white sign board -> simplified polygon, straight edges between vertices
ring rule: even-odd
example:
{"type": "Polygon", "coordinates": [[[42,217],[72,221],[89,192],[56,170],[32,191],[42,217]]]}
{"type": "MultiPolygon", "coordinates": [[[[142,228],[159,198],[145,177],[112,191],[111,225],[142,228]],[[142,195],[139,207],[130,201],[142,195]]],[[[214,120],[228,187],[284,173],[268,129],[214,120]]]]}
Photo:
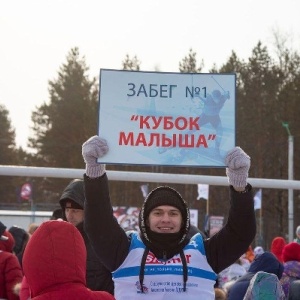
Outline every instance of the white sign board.
{"type": "Polygon", "coordinates": [[[100,74],[99,117],[98,135],[108,141],[109,153],[97,161],[103,163],[147,165],[225,167],[224,158],[227,152],[235,146],[235,98],[236,78],[235,74],[203,74],[124,71],[101,69],[100,74]]]}

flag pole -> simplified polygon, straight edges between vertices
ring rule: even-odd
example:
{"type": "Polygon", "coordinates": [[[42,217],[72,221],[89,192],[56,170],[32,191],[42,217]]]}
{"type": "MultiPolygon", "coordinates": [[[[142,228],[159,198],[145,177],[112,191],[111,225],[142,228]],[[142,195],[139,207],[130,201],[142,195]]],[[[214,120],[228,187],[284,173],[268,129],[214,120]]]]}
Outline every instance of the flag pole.
{"type": "Polygon", "coordinates": [[[35,212],[33,200],[33,185],[32,181],[30,182],[31,190],[30,196],[29,200],[31,204],[31,222],[34,223],[35,221],[35,212]]]}
{"type": "Polygon", "coordinates": [[[209,196],[207,200],[206,203],[207,201],[206,206],[206,215],[209,216],[209,196]]]}
{"type": "Polygon", "coordinates": [[[262,206],[262,189],[260,189],[255,193],[254,198],[254,207],[255,211],[260,210],[256,214],[259,221],[258,228],[258,233],[256,236],[256,241],[257,245],[262,245],[263,243],[263,225],[262,206]]]}
{"type": "MultiPolygon", "coordinates": [[[[260,226],[259,230],[260,234],[260,243],[261,245],[263,241],[262,230],[263,219],[262,216],[262,203],[261,204],[260,211],[259,215],[260,213],[260,226]]],[[[262,199],[262,195],[261,198],[262,199]]],[[[262,200],[260,201],[262,202],[262,200]]]]}

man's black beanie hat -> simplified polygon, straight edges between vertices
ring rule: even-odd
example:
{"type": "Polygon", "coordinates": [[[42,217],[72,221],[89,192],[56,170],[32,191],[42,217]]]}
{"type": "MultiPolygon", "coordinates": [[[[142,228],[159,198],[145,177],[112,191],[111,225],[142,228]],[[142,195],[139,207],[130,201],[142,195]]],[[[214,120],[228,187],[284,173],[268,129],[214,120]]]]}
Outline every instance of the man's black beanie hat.
{"type": "Polygon", "coordinates": [[[144,217],[146,220],[152,210],[156,207],[163,205],[167,205],[175,207],[180,211],[185,222],[186,220],[186,204],[185,204],[183,199],[179,193],[177,191],[170,187],[166,186],[160,186],[152,191],[147,197],[145,201],[144,210],[144,217]]]}

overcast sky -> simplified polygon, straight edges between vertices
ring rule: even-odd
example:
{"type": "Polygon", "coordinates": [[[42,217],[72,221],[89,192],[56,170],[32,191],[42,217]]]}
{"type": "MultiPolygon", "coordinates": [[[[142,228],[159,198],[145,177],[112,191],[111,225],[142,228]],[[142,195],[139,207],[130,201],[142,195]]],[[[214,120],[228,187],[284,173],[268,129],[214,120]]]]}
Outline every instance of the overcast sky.
{"type": "Polygon", "coordinates": [[[272,52],[274,39],[273,34],[274,30],[289,37],[290,47],[300,50],[300,0],[273,1],[261,0],[221,0],[211,1],[189,0],[111,0],[107,1],[95,0],[11,0],[0,2],[0,101],[8,110],[12,125],[16,130],[16,141],[18,146],[26,147],[27,139],[30,133],[32,111],[43,103],[49,101],[48,80],[56,80],[59,67],[66,62],[66,57],[71,48],[79,47],[80,53],[85,56],[91,77],[98,76],[100,68],[119,69],[127,53],[132,58],[135,54],[141,62],[141,70],[152,71],[157,67],[160,71],[178,72],[178,64],[188,54],[190,47],[196,52],[198,61],[204,60],[204,72],[208,71],[215,62],[219,66],[226,62],[234,49],[239,58],[247,60],[260,39],[272,52]]]}

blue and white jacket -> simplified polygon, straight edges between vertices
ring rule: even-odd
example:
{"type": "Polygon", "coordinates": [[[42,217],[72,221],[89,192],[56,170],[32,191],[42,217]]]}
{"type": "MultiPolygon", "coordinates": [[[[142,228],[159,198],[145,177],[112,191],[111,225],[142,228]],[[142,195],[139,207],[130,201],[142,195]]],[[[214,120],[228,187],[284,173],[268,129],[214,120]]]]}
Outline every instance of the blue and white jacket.
{"type": "Polygon", "coordinates": [[[132,233],[130,248],[128,255],[122,264],[113,274],[113,279],[115,283],[115,295],[116,299],[146,299],[161,300],[165,299],[180,300],[186,297],[190,300],[195,299],[199,300],[199,291],[201,288],[201,295],[202,299],[215,299],[213,287],[215,283],[216,276],[206,259],[204,246],[201,234],[199,233],[193,236],[190,241],[183,250],[186,258],[188,270],[188,276],[187,291],[183,293],[183,268],[180,256],[179,254],[165,262],[158,260],[150,251],[148,254],[145,267],[145,278],[143,284],[143,289],[144,293],[141,292],[141,287],[139,283],[139,276],[141,261],[145,248],[145,246],[137,233],[132,233]]]}

